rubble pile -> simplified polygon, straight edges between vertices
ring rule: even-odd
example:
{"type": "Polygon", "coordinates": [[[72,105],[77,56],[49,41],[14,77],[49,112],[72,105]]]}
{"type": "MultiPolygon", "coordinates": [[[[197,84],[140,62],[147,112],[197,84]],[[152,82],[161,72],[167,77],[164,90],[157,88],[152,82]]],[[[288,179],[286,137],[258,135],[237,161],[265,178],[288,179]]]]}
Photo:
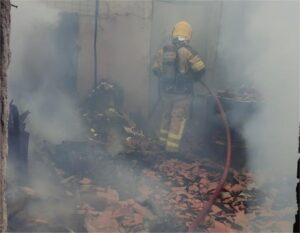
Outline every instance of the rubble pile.
{"type": "MultiPolygon", "coordinates": [[[[88,165],[83,165],[81,170],[69,169],[66,163],[62,163],[57,168],[58,162],[54,161],[54,171],[58,181],[56,186],[60,187],[61,192],[57,194],[48,194],[52,197],[42,198],[35,192],[35,199],[28,205],[30,214],[25,216],[14,212],[11,222],[18,222],[21,218],[24,228],[18,230],[40,231],[43,229],[52,232],[56,229],[65,229],[63,232],[184,232],[208,199],[213,193],[221,176],[223,167],[209,160],[196,160],[184,161],[184,158],[178,159],[170,159],[165,155],[159,154],[147,156],[125,154],[114,157],[108,156],[104,158],[105,153],[99,153],[90,158],[95,166],[92,170],[98,168],[99,173],[81,172],[83,170],[89,170],[88,165]],[[46,211],[50,206],[56,216],[49,216],[46,211]],[[60,208],[65,209],[66,203],[68,207],[67,213],[60,208]],[[32,204],[37,207],[32,211],[32,204]],[[148,163],[151,159],[152,163],[148,163]]],[[[277,192],[269,192],[260,190],[252,179],[253,175],[245,171],[231,169],[226,183],[220,197],[210,211],[203,225],[199,226],[199,231],[208,232],[258,232],[283,231],[288,225],[287,217],[294,213],[291,207],[275,204],[280,200],[276,197],[282,195],[277,192]]],[[[76,148],[69,143],[65,148],[64,154],[67,148],[75,148],[71,154],[75,154],[76,148]]],[[[92,154],[90,146],[86,146],[86,150],[92,154]]],[[[78,156],[79,162],[85,162],[78,156]]],[[[82,155],[83,151],[76,151],[82,155]]],[[[50,154],[50,159],[54,156],[50,154]]]]}
{"type": "MultiPolygon", "coordinates": [[[[281,231],[288,228],[289,223],[286,219],[287,216],[293,213],[293,208],[285,206],[279,211],[274,208],[274,198],[257,188],[252,178],[252,174],[247,172],[239,172],[232,169],[229,174],[228,181],[224,187],[220,197],[212,208],[208,216],[204,225],[199,227],[207,232],[260,232],[281,231]]],[[[148,198],[156,200],[165,212],[174,213],[175,217],[187,226],[188,226],[202,208],[204,204],[213,193],[221,176],[222,168],[214,163],[205,160],[188,163],[176,160],[167,160],[157,167],[157,172],[153,172],[147,171],[145,174],[147,178],[164,184],[164,189],[152,187],[149,190],[148,198]]]]}
{"type": "Polygon", "coordinates": [[[122,97],[123,95],[122,91],[117,85],[107,81],[108,80],[101,80],[95,89],[93,89],[81,106],[81,110],[83,119],[88,128],[88,140],[100,144],[113,154],[117,154],[122,151],[124,153],[124,146],[129,152],[135,151],[152,152],[158,148],[156,141],[153,144],[153,139],[145,137],[142,131],[123,109],[122,97]]]}
{"type": "Polygon", "coordinates": [[[247,86],[242,86],[236,90],[228,90],[218,91],[218,96],[222,98],[233,99],[240,102],[255,102],[261,99],[261,95],[258,92],[256,88],[247,86]]]}
{"type": "MultiPolygon", "coordinates": [[[[171,155],[163,150],[155,139],[147,138],[136,124],[123,112],[117,87],[105,81],[101,81],[88,98],[81,109],[84,120],[89,129],[87,140],[83,142],[65,141],[58,145],[53,145],[44,141],[39,150],[38,159],[49,171],[52,177],[50,182],[36,187],[33,182],[32,188],[23,187],[16,190],[10,189],[9,209],[13,211],[9,214],[10,232],[19,232],[23,231],[32,232],[118,232],[122,233],[141,232],[185,232],[214,192],[223,172],[223,166],[211,160],[200,158],[199,154],[193,153],[171,155]],[[36,191],[34,187],[42,188],[36,191]]],[[[253,174],[244,169],[231,169],[220,196],[212,207],[203,224],[198,226],[198,232],[282,232],[289,228],[288,218],[295,213],[292,207],[287,206],[280,186],[271,185],[259,188],[253,179],[253,174]]]]}
{"type": "MultiPolygon", "coordinates": [[[[247,163],[248,157],[247,148],[248,146],[243,134],[244,128],[246,124],[257,110],[259,109],[262,99],[256,89],[248,86],[243,86],[238,89],[233,90],[227,89],[218,91],[217,94],[221,102],[229,124],[231,135],[231,141],[233,154],[238,156],[233,156],[231,166],[238,168],[245,167],[247,163]]],[[[226,152],[226,147],[227,141],[221,116],[219,112],[218,107],[213,96],[207,96],[207,117],[206,115],[207,124],[206,137],[205,135],[206,144],[212,152],[210,156],[214,158],[216,162],[220,161],[223,165],[224,161],[224,155],[226,152]]]]}
{"type": "MultiPolygon", "coordinates": [[[[102,200],[106,203],[106,207],[101,211],[96,211],[92,205],[85,205],[85,225],[88,232],[93,232],[93,225],[96,225],[97,231],[107,231],[128,232],[162,230],[171,230],[177,232],[183,231],[190,224],[209,197],[214,191],[222,172],[222,167],[215,164],[207,160],[188,162],[190,163],[172,159],[165,159],[162,163],[158,164],[152,169],[147,168],[143,169],[137,180],[137,186],[138,194],[133,194],[131,199],[124,200],[120,200],[117,191],[110,188],[105,188],[99,187],[92,189],[89,182],[84,182],[84,178],[80,183],[89,186],[83,191],[90,194],[94,192],[96,197],[102,200]],[[161,219],[168,219],[169,222],[161,226],[161,219]],[[169,226],[172,221],[177,222],[177,226],[169,226]],[[108,217],[110,221],[105,221],[108,217]],[[159,226],[164,228],[159,229],[159,226]]],[[[289,223],[283,217],[293,213],[292,208],[283,207],[279,210],[274,208],[274,203],[270,203],[271,199],[266,193],[259,190],[252,179],[252,173],[240,172],[231,169],[229,176],[228,181],[223,190],[221,196],[212,208],[204,224],[198,229],[208,232],[241,232],[280,231],[286,228],[289,223]]]]}
{"type": "Polygon", "coordinates": [[[123,125],[127,125],[126,120],[119,111],[122,107],[122,95],[121,91],[118,86],[104,80],[99,82],[96,88],[93,89],[88,96],[81,105],[81,111],[84,121],[89,128],[89,139],[98,142],[105,142],[109,143],[115,140],[115,134],[121,134],[123,125]]]}
{"type": "Polygon", "coordinates": [[[84,212],[85,216],[84,224],[87,232],[146,232],[144,224],[148,221],[155,219],[155,214],[154,216],[152,212],[135,201],[131,199],[124,201],[114,200],[110,200],[111,204],[102,211],[96,211],[92,208],[86,208],[81,212],[84,212]]]}

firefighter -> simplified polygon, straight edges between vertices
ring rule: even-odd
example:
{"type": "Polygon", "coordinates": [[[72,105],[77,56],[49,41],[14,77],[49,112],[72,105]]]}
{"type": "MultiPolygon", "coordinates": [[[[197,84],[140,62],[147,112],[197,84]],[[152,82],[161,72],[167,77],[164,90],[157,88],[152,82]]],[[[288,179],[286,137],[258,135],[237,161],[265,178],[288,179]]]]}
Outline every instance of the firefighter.
{"type": "Polygon", "coordinates": [[[172,45],[166,45],[157,52],[152,69],[153,73],[159,78],[159,87],[161,95],[161,110],[162,108],[159,136],[159,140],[164,146],[166,151],[171,152],[178,152],[180,147],[180,143],[184,133],[189,116],[193,93],[193,83],[204,75],[205,66],[199,55],[189,44],[192,34],[192,26],[186,21],[179,21],[174,27],[172,33],[172,45]]]}

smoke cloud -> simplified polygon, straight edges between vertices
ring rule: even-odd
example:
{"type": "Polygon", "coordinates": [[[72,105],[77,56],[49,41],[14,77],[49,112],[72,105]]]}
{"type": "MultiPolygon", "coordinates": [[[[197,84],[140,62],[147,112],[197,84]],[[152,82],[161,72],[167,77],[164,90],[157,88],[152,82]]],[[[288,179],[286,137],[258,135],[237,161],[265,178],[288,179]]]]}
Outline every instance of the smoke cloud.
{"type": "MultiPolygon", "coordinates": [[[[217,78],[229,88],[236,88],[242,84],[251,85],[257,89],[262,98],[258,103],[258,110],[246,123],[243,129],[243,134],[247,142],[248,148],[250,168],[258,173],[257,180],[262,183],[268,180],[284,177],[296,185],[296,170],[299,116],[299,18],[299,1],[266,1],[224,2],[218,49],[217,70],[217,78]]],[[[59,11],[41,6],[37,1],[28,1],[14,1],[18,8],[12,8],[12,37],[11,44],[12,56],[9,74],[9,95],[21,109],[31,111],[28,123],[29,131],[38,137],[55,143],[65,140],[70,140],[80,138],[84,131],[72,92],[65,90],[63,80],[65,74],[69,72],[69,67],[61,66],[64,52],[57,47],[57,40],[63,40],[65,34],[58,35],[58,39],[54,37],[53,32],[57,27],[61,16],[59,11]]],[[[290,185],[282,185],[282,189],[290,190],[289,200],[291,204],[295,202],[295,189],[290,185]]],[[[125,163],[123,177],[130,177],[125,163]]],[[[126,183],[134,184],[134,180],[122,183],[126,183]]],[[[112,65],[110,69],[116,69],[112,65]]],[[[47,187],[41,187],[43,191],[47,187]]]]}
{"type": "Polygon", "coordinates": [[[79,138],[84,130],[76,106],[74,90],[70,91],[72,84],[72,75],[74,67],[70,67],[66,65],[66,60],[71,60],[75,58],[65,58],[66,48],[61,49],[59,43],[63,43],[67,38],[67,33],[57,30],[61,17],[60,12],[51,8],[47,8],[37,1],[14,1],[18,8],[12,8],[12,34],[11,38],[12,62],[10,66],[8,83],[9,95],[23,111],[28,110],[32,113],[28,119],[28,128],[31,133],[39,138],[48,140],[55,143],[64,140],[79,138]]]}
{"type": "Polygon", "coordinates": [[[257,174],[256,180],[262,184],[269,181],[281,182],[281,189],[289,190],[286,199],[295,206],[295,190],[292,185],[296,185],[296,169],[298,138],[299,110],[299,24],[299,1],[256,1],[254,2],[232,2],[224,3],[218,59],[218,78],[227,80],[227,88],[236,88],[243,84],[255,87],[262,97],[258,104],[258,110],[246,123],[242,132],[247,142],[250,169],[257,174]]]}
{"type": "Polygon", "coordinates": [[[298,116],[299,103],[298,88],[299,66],[298,62],[299,54],[299,32],[298,23],[299,17],[298,2],[288,2],[244,2],[225,3],[224,12],[219,48],[219,76],[223,75],[228,82],[228,88],[237,87],[243,84],[254,86],[262,97],[256,113],[247,123],[243,131],[250,148],[250,161],[253,165],[257,165],[256,160],[265,162],[263,168],[282,173],[294,173],[297,154],[298,116]]]}
{"type": "MultiPolygon", "coordinates": [[[[249,64],[246,70],[247,74],[251,79],[262,95],[262,101],[259,112],[247,124],[244,131],[245,135],[248,139],[249,146],[253,150],[250,155],[255,154],[265,160],[266,169],[273,173],[275,168],[276,173],[294,175],[296,170],[295,164],[297,157],[298,127],[299,119],[298,115],[299,103],[298,93],[299,71],[299,8],[297,2],[273,2],[269,3],[264,3],[259,5],[249,25],[249,30],[247,33],[251,39],[251,43],[256,45],[255,53],[256,57],[253,64],[249,64]]],[[[257,165],[254,160],[253,157],[253,165],[257,165]]]]}

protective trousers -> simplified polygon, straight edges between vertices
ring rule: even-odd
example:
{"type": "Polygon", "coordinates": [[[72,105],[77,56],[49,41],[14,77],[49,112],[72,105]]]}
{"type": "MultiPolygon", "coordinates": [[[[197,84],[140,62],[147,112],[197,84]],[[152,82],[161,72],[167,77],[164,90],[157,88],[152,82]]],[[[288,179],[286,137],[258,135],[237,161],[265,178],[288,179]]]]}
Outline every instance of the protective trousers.
{"type": "Polygon", "coordinates": [[[189,116],[192,99],[191,95],[166,94],[163,94],[162,99],[162,110],[160,130],[159,138],[161,143],[165,146],[165,150],[171,152],[175,152],[179,151],[180,145],[181,140],[183,136],[185,127],[189,116]]]}

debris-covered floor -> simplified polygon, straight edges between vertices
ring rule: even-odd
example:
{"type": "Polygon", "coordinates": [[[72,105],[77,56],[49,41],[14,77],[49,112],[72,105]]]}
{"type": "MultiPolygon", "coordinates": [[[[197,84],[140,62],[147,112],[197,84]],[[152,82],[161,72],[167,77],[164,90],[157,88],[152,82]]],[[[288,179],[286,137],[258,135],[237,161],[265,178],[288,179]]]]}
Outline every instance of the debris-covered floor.
{"type": "MultiPolygon", "coordinates": [[[[185,161],[179,158],[170,158],[162,153],[146,155],[135,153],[126,154],[110,157],[102,153],[97,153],[97,146],[91,144],[79,145],[84,150],[78,151],[78,143],[70,143],[53,146],[45,145],[44,150],[49,152],[49,156],[40,161],[41,165],[46,161],[51,164],[49,171],[52,187],[45,187],[48,193],[43,193],[27,188],[20,188],[24,196],[20,204],[22,208],[10,215],[11,231],[100,232],[184,232],[208,198],[213,192],[222,173],[222,167],[213,162],[205,159],[185,161]],[[72,156],[76,155],[76,159],[67,163],[58,159],[53,163],[48,160],[52,152],[60,156],[72,156]],[[62,164],[69,164],[65,168],[62,164]]],[[[251,173],[232,169],[220,198],[216,202],[206,219],[205,225],[199,226],[199,230],[210,232],[281,232],[285,230],[289,224],[287,218],[293,214],[293,208],[287,206],[282,199],[277,200],[277,195],[281,197],[283,193],[278,193],[278,190],[262,191],[254,184],[251,173]]]]}
{"type": "MultiPolygon", "coordinates": [[[[66,141],[60,144],[52,144],[44,141],[36,143],[31,158],[30,169],[30,182],[26,187],[11,183],[8,189],[9,221],[10,232],[151,232],[184,232],[202,208],[204,204],[213,193],[222,174],[223,168],[222,163],[218,163],[205,154],[204,150],[197,152],[171,154],[164,152],[156,140],[145,136],[128,116],[118,110],[119,106],[112,106],[109,101],[111,87],[102,85],[97,88],[102,92],[93,91],[82,110],[82,115],[89,129],[85,141],[66,141]],[[99,99],[106,99],[106,103],[93,102],[95,95],[99,99]]],[[[220,196],[205,219],[205,224],[199,226],[197,231],[206,232],[282,232],[290,228],[290,217],[294,214],[294,210],[284,198],[286,190],[281,189],[281,183],[286,181],[269,179],[268,183],[260,187],[254,180],[254,175],[245,168],[235,169],[231,168],[225,185],[220,196]]],[[[112,103],[117,103],[116,98],[112,103]]]]}

